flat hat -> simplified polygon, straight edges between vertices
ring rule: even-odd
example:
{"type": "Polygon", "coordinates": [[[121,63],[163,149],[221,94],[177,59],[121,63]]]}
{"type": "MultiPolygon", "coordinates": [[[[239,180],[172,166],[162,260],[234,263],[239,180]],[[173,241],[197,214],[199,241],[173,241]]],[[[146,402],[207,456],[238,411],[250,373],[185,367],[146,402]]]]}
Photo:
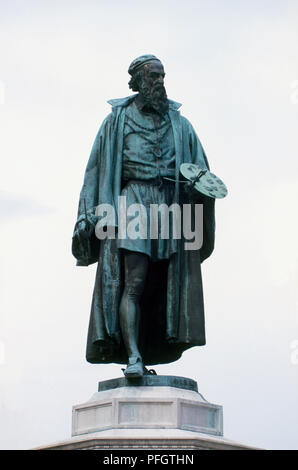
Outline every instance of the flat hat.
{"type": "Polygon", "coordinates": [[[151,62],[153,61],[157,61],[161,63],[161,61],[155,56],[151,54],[146,54],[148,55],[144,55],[140,56],[132,61],[129,67],[128,72],[131,75],[133,75],[138,69],[146,64],[151,62]]]}

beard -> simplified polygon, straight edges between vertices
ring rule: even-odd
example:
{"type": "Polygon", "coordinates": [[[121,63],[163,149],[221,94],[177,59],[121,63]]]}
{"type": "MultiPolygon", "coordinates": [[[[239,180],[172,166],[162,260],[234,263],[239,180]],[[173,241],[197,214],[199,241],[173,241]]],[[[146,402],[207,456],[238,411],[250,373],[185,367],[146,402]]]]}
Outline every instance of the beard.
{"type": "Polygon", "coordinates": [[[152,84],[146,80],[142,80],[142,81],[139,87],[139,91],[143,98],[145,105],[152,108],[157,112],[162,115],[167,114],[169,107],[168,100],[165,88],[163,84],[158,83],[152,84]]]}

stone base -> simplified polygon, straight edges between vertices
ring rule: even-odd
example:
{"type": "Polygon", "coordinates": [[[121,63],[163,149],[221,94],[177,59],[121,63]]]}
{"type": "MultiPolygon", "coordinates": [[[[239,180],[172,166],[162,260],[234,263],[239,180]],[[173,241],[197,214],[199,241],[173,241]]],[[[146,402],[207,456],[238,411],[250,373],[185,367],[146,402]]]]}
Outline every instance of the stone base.
{"type": "Polygon", "coordinates": [[[112,381],[106,381],[99,384],[99,389],[105,389],[94,394],[88,402],[73,407],[72,436],[113,429],[177,429],[208,433],[212,435],[223,435],[222,412],[222,407],[207,402],[196,389],[196,382],[181,377],[163,376],[148,376],[138,380],[138,385],[130,379],[119,379],[112,381]],[[118,388],[113,386],[118,382],[118,388]],[[107,384],[108,388],[102,386],[107,384]]]}
{"type": "Polygon", "coordinates": [[[248,447],[223,438],[223,414],[221,406],[209,403],[198,391],[196,382],[190,379],[180,377],[151,375],[138,379],[129,379],[122,378],[99,382],[99,391],[92,396],[88,402],[73,407],[72,428],[72,439],[41,448],[57,450],[90,449],[114,450],[118,449],[164,449],[248,449],[248,447]]]}
{"type": "Polygon", "coordinates": [[[184,431],[176,429],[134,429],[126,429],[110,430],[76,436],[68,440],[58,442],[50,445],[37,448],[34,450],[100,450],[104,451],[117,450],[147,450],[153,451],[160,450],[164,451],[171,450],[255,450],[247,446],[224,438],[220,436],[211,436],[207,434],[190,431],[184,431]]]}

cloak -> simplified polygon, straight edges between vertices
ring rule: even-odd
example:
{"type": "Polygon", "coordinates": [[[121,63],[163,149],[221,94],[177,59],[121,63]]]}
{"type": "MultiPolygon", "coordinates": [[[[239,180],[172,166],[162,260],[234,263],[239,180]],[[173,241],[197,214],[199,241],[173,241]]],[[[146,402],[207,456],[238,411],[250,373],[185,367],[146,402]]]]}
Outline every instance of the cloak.
{"type": "MultiPolygon", "coordinates": [[[[121,335],[118,313],[123,287],[123,270],[121,250],[116,247],[117,240],[107,238],[101,241],[96,238],[94,230],[96,222],[96,207],[103,203],[113,205],[117,227],[118,211],[118,197],[121,193],[122,185],[122,160],[123,134],[126,108],[137,95],[133,95],[126,98],[108,101],[112,106],[112,111],[103,122],[96,137],[87,166],[80,196],[77,221],[72,241],[72,252],[76,259],[78,266],[85,266],[97,262],[98,264],[92,301],[87,342],[86,360],[91,363],[114,363],[127,364],[127,357],[121,335]],[[87,217],[91,227],[87,235],[78,239],[78,224],[87,217]]],[[[183,250],[184,239],[180,240],[178,252],[171,256],[170,260],[149,263],[149,269],[145,289],[140,302],[140,324],[139,347],[145,365],[150,365],[173,362],[179,358],[183,351],[191,347],[205,345],[205,328],[203,294],[201,271],[201,263],[210,256],[214,248],[215,221],[214,212],[214,199],[202,195],[203,211],[203,243],[200,250],[183,250]]],[[[178,112],[180,104],[169,99],[169,115],[173,131],[176,156],[176,180],[179,180],[179,170],[181,163],[191,162],[209,170],[209,165],[201,143],[189,121],[178,112]]],[[[183,197],[180,193],[180,185],[176,182],[174,202],[181,203],[183,197]]]]}

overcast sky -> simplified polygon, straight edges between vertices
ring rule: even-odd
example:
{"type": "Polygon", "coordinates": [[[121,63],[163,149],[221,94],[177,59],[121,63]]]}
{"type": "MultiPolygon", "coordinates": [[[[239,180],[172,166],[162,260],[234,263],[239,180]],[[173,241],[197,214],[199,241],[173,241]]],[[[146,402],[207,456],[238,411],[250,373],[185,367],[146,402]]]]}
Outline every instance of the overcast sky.
{"type": "Polygon", "coordinates": [[[0,434],[0,449],[25,449],[69,438],[71,431],[71,410],[73,405],[87,401],[96,390],[98,381],[121,376],[121,365],[90,365],[84,359],[91,298],[96,267],[78,268],[71,254],[71,239],[84,170],[98,127],[110,110],[107,99],[129,96],[127,68],[134,57],[151,52],[162,60],[166,73],[165,83],[169,97],[183,104],[181,111],[193,124],[207,153],[211,168],[228,186],[229,196],[216,204],[217,231],[215,252],[203,265],[207,345],[189,350],[175,363],[155,367],[158,374],[181,375],[195,379],[202,394],[211,402],[223,405],[225,437],[267,449],[298,449],[298,386],[297,207],[298,185],[297,162],[298,140],[298,5],[296,0],[184,0],[44,0],[0,0],[0,113],[1,201],[0,434]]]}

